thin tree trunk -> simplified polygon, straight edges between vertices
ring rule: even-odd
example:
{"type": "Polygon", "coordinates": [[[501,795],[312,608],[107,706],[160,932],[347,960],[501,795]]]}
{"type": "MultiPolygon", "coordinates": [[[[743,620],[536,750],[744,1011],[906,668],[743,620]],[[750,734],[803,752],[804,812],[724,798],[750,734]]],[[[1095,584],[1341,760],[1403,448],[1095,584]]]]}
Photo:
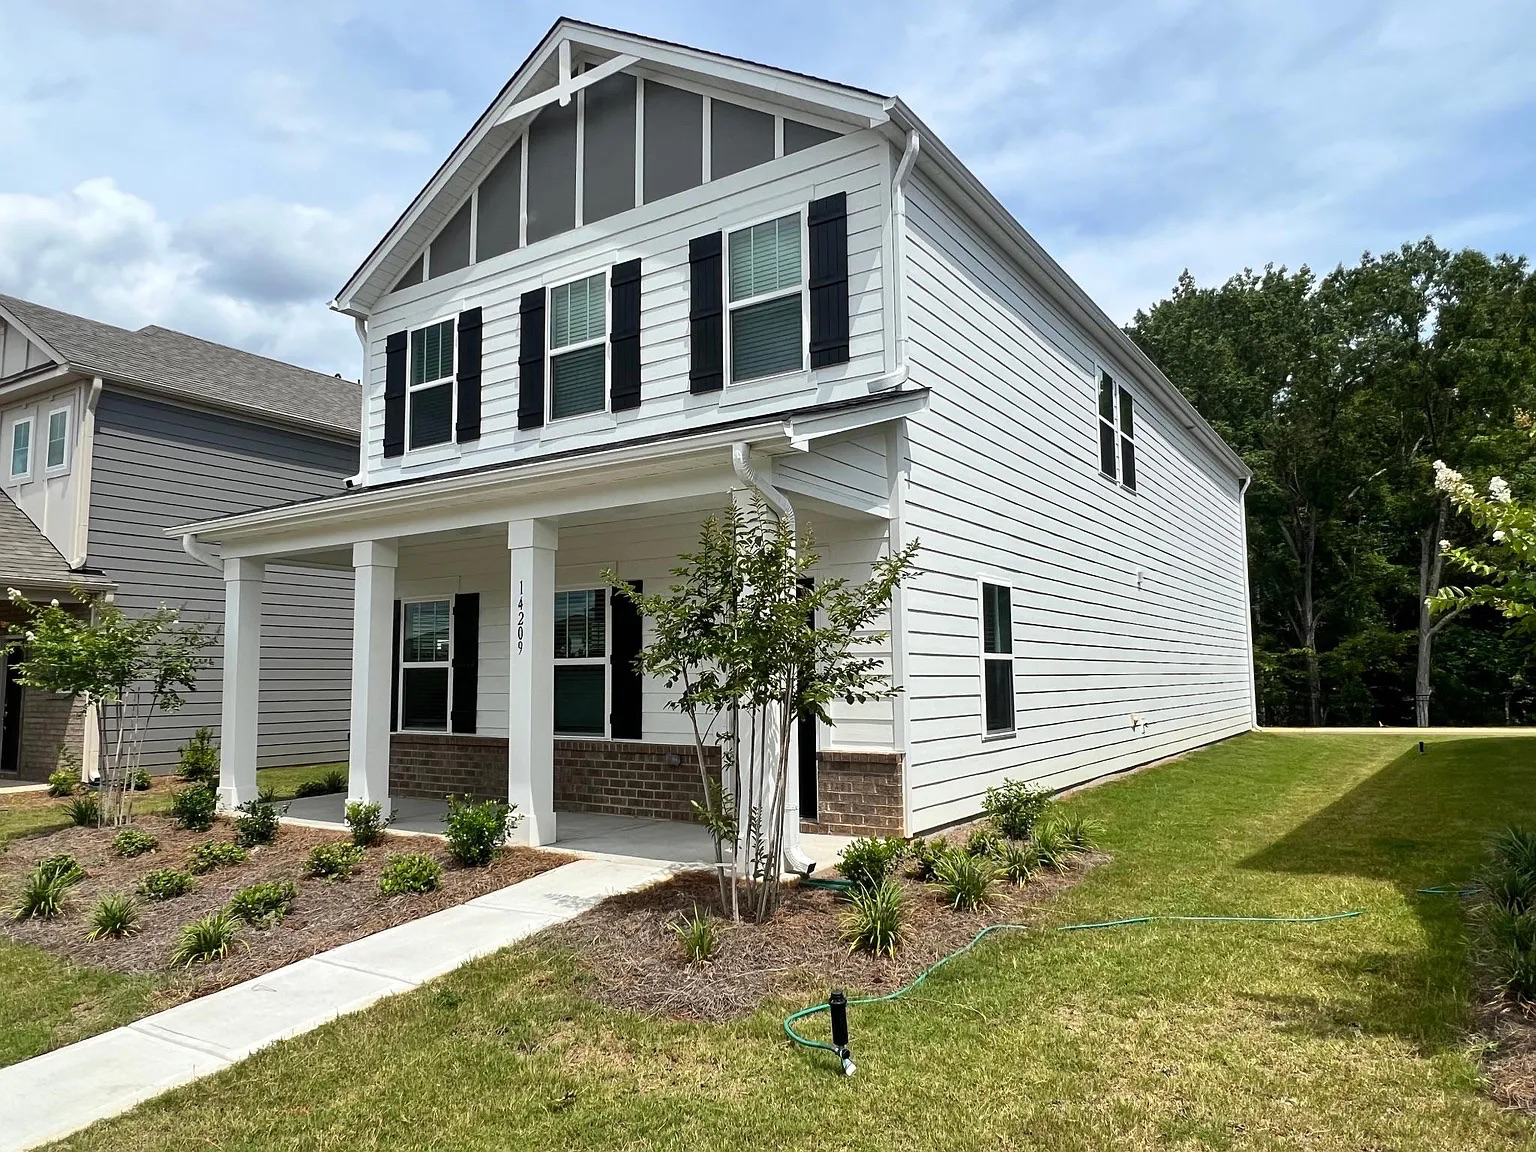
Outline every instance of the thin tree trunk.
{"type": "Polygon", "coordinates": [[[1428,600],[1439,591],[1443,572],[1444,558],[1438,543],[1445,535],[1449,509],[1448,501],[1441,499],[1437,504],[1435,521],[1421,536],[1421,560],[1419,576],[1419,612],[1415,691],[1415,726],[1428,727],[1430,723],[1431,680],[1434,638],[1452,616],[1448,615],[1436,621],[1429,609],[1428,600]]]}
{"type": "Polygon", "coordinates": [[[1294,601],[1295,610],[1291,618],[1292,626],[1303,654],[1307,684],[1309,726],[1318,727],[1322,722],[1322,695],[1319,654],[1317,649],[1319,618],[1315,593],[1316,539],[1316,519],[1308,510],[1296,515],[1295,532],[1286,534],[1297,564],[1300,586],[1294,601]]]}

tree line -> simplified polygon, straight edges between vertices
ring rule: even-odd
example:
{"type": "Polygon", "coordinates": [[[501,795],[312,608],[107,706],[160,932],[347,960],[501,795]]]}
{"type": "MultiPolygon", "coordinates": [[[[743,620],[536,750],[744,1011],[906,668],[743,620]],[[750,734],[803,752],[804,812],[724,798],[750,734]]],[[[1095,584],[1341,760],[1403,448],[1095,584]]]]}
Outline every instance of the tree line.
{"type": "Polygon", "coordinates": [[[1528,634],[1516,635],[1511,620],[1470,600],[1434,614],[1426,605],[1462,577],[1446,565],[1446,548],[1477,544],[1476,529],[1434,479],[1441,460],[1481,487],[1497,475],[1527,500],[1536,488],[1536,452],[1526,428],[1536,407],[1536,277],[1523,257],[1447,250],[1428,238],[1317,277],[1309,268],[1246,270],[1216,287],[1201,287],[1185,271],[1170,297],[1137,314],[1126,330],[1255,472],[1247,497],[1250,575],[1260,724],[1271,725],[1376,724],[1495,725],[1536,721],[1536,667],[1528,634]]]}

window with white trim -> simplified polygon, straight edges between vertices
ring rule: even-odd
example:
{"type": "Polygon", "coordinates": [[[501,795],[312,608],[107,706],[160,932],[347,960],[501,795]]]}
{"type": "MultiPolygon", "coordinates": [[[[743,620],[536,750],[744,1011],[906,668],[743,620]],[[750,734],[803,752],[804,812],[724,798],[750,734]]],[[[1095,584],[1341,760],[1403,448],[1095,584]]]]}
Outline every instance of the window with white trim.
{"type": "Polygon", "coordinates": [[[1134,491],[1137,486],[1136,472],[1134,403],[1130,392],[1114,380],[1109,373],[1101,371],[1099,375],[1098,408],[1099,439],[1101,472],[1110,479],[1117,479],[1127,488],[1134,491]]]}
{"type": "Polygon", "coordinates": [[[805,269],[802,216],[799,212],[730,232],[727,241],[727,284],[728,292],[730,381],[741,382],[805,369],[805,269]]]}
{"type": "Polygon", "coordinates": [[[983,708],[985,734],[989,736],[1008,734],[1015,730],[1011,589],[1007,586],[982,582],[981,587],[983,708]]]}
{"type": "Polygon", "coordinates": [[[52,411],[49,415],[46,466],[49,470],[63,469],[68,464],[68,440],[70,411],[66,408],[52,411]]]}
{"type": "Polygon", "coordinates": [[[455,321],[449,319],[410,332],[410,356],[408,386],[408,448],[415,449],[453,441],[454,426],[455,388],[455,321]]]}
{"type": "Polygon", "coordinates": [[[450,600],[406,601],[402,602],[399,704],[398,728],[407,731],[447,731],[451,711],[452,605],[450,600]]]}
{"type": "Polygon", "coordinates": [[[582,279],[553,287],[549,294],[549,412],[552,419],[605,410],[607,403],[607,342],[606,273],[600,272],[582,279]]]}
{"type": "Polygon", "coordinates": [[[563,735],[604,737],[607,733],[608,707],[608,597],[605,589],[582,589],[556,592],[555,600],[554,642],[555,656],[554,679],[554,731],[563,735]]]}
{"type": "Polygon", "coordinates": [[[9,474],[12,479],[29,476],[31,471],[31,442],[32,420],[28,418],[16,421],[12,426],[10,443],[9,474]]]}

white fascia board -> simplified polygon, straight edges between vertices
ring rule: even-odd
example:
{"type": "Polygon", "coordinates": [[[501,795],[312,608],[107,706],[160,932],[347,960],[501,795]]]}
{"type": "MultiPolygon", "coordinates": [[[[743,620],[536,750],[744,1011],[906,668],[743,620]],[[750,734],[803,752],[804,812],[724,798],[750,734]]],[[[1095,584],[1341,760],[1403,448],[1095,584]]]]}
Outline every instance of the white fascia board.
{"type": "Polygon", "coordinates": [[[816,439],[857,431],[916,414],[929,406],[930,390],[926,388],[913,388],[889,393],[885,403],[866,405],[828,413],[813,414],[802,417],[792,416],[788,423],[788,443],[790,448],[799,451],[807,451],[816,439]]]}
{"type": "Polygon", "coordinates": [[[998,243],[1065,314],[1091,335],[1097,336],[1108,352],[1116,356],[1123,371],[1164,404],[1172,416],[1239,480],[1253,475],[1244,461],[1209,425],[1194,406],[1130,338],[1107,315],[944,144],[898,97],[885,104],[893,125],[904,131],[917,130],[924,142],[916,164],[937,179],[943,188],[977,225],[998,243]]]}
{"type": "Polygon", "coordinates": [[[42,338],[25,323],[18,318],[10,309],[0,305],[0,319],[4,320],[8,326],[16,329],[32,343],[36,345],[51,357],[60,367],[65,366],[67,362],[65,357],[47,341],[42,338]]]}
{"type": "Polygon", "coordinates": [[[0,399],[7,402],[57,390],[62,381],[81,374],[67,364],[57,363],[50,366],[40,366],[0,382],[0,399]]]}

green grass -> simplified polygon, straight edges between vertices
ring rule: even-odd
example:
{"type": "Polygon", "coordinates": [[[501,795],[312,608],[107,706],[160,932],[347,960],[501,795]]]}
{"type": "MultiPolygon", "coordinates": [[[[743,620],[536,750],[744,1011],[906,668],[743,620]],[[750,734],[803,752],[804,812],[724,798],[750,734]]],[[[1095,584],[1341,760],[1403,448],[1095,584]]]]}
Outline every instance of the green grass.
{"type": "Polygon", "coordinates": [[[292,799],[300,784],[309,780],[322,778],[329,770],[340,769],[344,774],[348,766],[344,762],[302,766],[266,768],[258,771],[258,784],[260,788],[272,787],[279,801],[292,799]]]}
{"type": "Polygon", "coordinates": [[[568,1148],[998,1149],[1511,1149],[1536,1147],[1530,1122],[1499,1111],[1482,1096],[1466,1044],[1470,1019],[1460,917],[1454,901],[1414,895],[1418,886],[1466,879],[1480,860],[1484,838],[1514,819],[1536,824],[1536,741],[1437,736],[1422,758],[1404,737],[1262,735],[1249,736],[1079,795],[1069,806],[1106,823],[1104,845],[1115,858],[1046,909],[1057,924],[1145,913],[1316,914],[1361,907],[1365,917],[1315,926],[1156,924],[1095,932],[1001,935],[935,975],[911,998],[850,1013],[858,1076],[840,1078],[827,1055],[789,1048],[780,1031],[783,1003],[727,1027],[659,1021],[599,1008],[586,999],[570,956],[533,943],[475,962],[424,988],[271,1048],[211,1079],[169,1094],[70,1140],[75,1149],[503,1148],[508,1144],[568,1148]]]}
{"type": "MultiPolygon", "coordinates": [[[[163,977],[152,975],[130,975],[73,965],[40,949],[0,938],[0,1067],[127,1023],[153,1010],[151,1000],[163,977]]],[[[51,832],[71,825],[62,799],[35,803],[33,794],[24,794],[27,806],[21,806],[21,797],[0,799],[0,852],[8,840],[51,832]]],[[[322,776],[333,764],[308,767],[264,769],[258,773],[259,784],[276,788],[280,797],[288,797],[303,779],[322,776]]],[[[170,802],[167,793],[135,797],[134,812],[141,815],[165,810],[170,802]]],[[[10,892],[0,892],[0,915],[8,915],[10,892]]]]}

